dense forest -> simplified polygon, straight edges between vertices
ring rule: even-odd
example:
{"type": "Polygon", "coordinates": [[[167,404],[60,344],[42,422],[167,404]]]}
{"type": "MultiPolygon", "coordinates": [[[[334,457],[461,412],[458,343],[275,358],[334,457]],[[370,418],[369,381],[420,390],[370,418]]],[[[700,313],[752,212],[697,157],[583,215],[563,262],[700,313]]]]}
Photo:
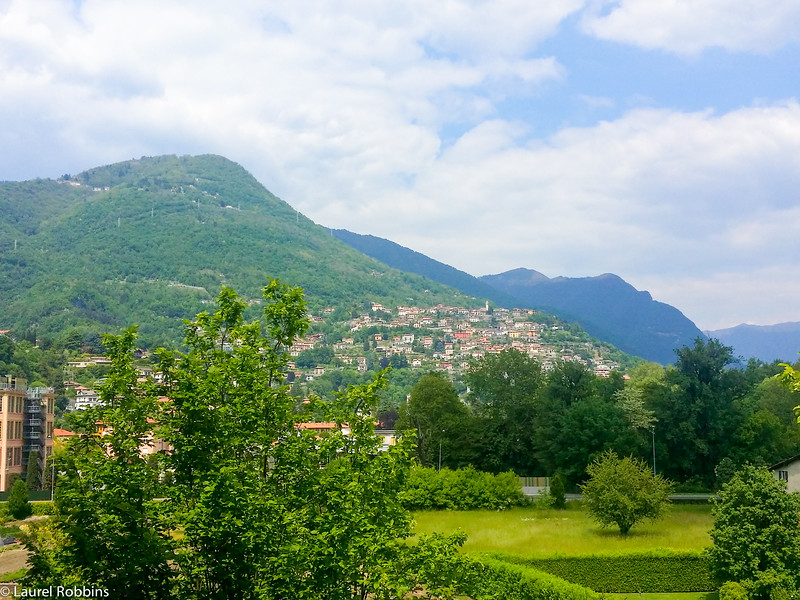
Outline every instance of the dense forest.
{"type": "Polygon", "coordinates": [[[219,156],[178,157],[165,156],[124,162],[53,180],[0,183],[0,211],[4,217],[0,225],[0,329],[13,329],[19,334],[35,326],[37,336],[53,336],[72,327],[85,333],[104,331],[119,332],[131,323],[140,323],[139,342],[147,346],[179,344],[183,338],[181,319],[190,318],[210,305],[222,285],[231,286],[256,305],[268,276],[302,283],[311,307],[359,303],[366,299],[396,306],[401,303],[478,305],[481,301],[419,276],[398,271],[357,252],[271,194],[240,166],[219,156]]]}
{"type": "Polygon", "coordinates": [[[658,472],[681,484],[680,490],[697,491],[719,488],[742,464],[768,465],[800,453],[800,431],[792,408],[800,404],[800,395],[781,385],[775,376],[783,370],[778,363],[766,364],[752,359],[744,368],[735,368],[731,349],[714,340],[697,340],[693,346],[679,349],[676,365],[665,368],[651,362],[632,368],[627,379],[618,371],[607,378],[597,377],[581,364],[566,361],[545,373],[538,362],[512,350],[477,361],[464,379],[469,391],[461,397],[447,378],[435,372],[422,377],[411,391],[409,402],[401,407],[397,428],[416,430],[418,458],[423,465],[470,466],[493,472],[511,470],[525,476],[563,474],[573,487],[585,477],[586,466],[605,449],[639,457],[651,463],[658,472]]]}

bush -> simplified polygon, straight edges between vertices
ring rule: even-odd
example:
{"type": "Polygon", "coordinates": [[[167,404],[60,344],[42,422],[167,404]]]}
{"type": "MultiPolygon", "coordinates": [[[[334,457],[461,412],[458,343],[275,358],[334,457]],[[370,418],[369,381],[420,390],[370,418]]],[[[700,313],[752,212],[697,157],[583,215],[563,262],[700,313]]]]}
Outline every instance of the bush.
{"type": "Polygon", "coordinates": [[[721,490],[713,508],[715,520],[711,533],[713,545],[708,551],[712,570],[718,582],[734,581],[740,583],[751,597],[760,600],[773,599],[800,588],[800,495],[787,493],[785,483],[776,479],[768,469],[745,466],[721,490]]]}
{"type": "Polygon", "coordinates": [[[719,600],[748,600],[748,596],[746,590],[737,582],[729,581],[722,585],[719,591],[719,600]]]}
{"type": "Polygon", "coordinates": [[[14,518],[19,520],[24,519],[31,515],[33,511],[32,507],[29,501],[29,490],[24,480],[18,479],[14,484],[8,497],[7,507],[9,512],[14,518]]]}
{"type": "Polygon", "coordinates": [[[551,480],[550,485],[549,492],[552,498],[552,504],[553,508],[560,509],[566,508],[566,482],[564,476],[560,473],[556,473],[551,480]]]}
{"type": "Polygon", "coordinates": [[[33,511],[33,515],[52,515],[56,514],[55,506],[52,501],[43,501],[41,502],[35,502],[31,504],[33,511]]]}
{"type": "Polygon", "coordinates": [[[654,550],[645,552],[618,553],[595,555],[556,556],[536,558],[499,554],[491,554],[494,558],[511,563],[524,565],[546,572],[570,582],[604,593],[668,593],[710,591],[716,588],[710,572],[707,556],[700,552],[681,552],[669,550],[654,550]]]}
{"type": "Polygon", "coordinates": [[[487,557],[471,561],[460,591],[477,600],[500,598],[507,600],[600,600],[601,596],[594,591],[532,568],[517,564],[513,564],[487,557]]]}
{"type": "Polygon", "coordinates": [[[439,471],[432,468],[416,467],[411,470],[404,491],[399,495],[403,505],[410,510],[428,510],[435,509],[462,510],[505,508],[524,504],[525,499],[517,476],[509,472],[496,475],[478,471],[471,467],[453,471],[446,468],[439,471]]]}

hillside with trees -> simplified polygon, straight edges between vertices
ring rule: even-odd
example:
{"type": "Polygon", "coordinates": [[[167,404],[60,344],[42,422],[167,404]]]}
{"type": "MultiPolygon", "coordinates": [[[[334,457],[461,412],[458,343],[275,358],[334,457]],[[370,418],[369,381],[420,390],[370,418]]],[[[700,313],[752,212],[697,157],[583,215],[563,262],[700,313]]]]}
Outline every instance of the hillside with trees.
{"type": "Polygon", "coordinates": [[[41,338],[73,327],[84,334],[121,330],[131,322],[140,323],[140,343],[153,346],[181,340],[181,319],[190,317],[211,303],[222,285],[234,286],[252,304],[258,304],[259,291],[269,276],[303,283],[311,306],[359,306],[364,302],[475,305],[479,302],[457,291],[415,275],[397,271],[352,249],[270,193],[240,166],[217,155],[191,157],[165,156],[128,161],[50,180],[0,183],[0,268],[1,328],[41,338]]]}

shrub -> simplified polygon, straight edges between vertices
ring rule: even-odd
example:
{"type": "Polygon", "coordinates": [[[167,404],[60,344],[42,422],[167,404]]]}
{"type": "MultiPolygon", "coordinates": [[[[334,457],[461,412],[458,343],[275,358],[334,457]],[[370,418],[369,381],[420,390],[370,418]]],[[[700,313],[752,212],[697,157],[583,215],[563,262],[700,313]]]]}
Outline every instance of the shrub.
{"type": "Polygon", "coordinates": [[[785,483],[776,479],[768,469],[745,466],[721,490],[713,508],[715,520],[711,533],[713,545],[708,551],[712,570],[718,582],[736,581],[742,585],[750,597],[761,600],[775,597],[800,588],[800,495],[787,493],[785,483]]]}
{"type": "Polygon", "coordinates": [[[411,471],[404,490],[400,495],[401,500],[405,507],[412,510],[446,509],[451,510],[492,509],[521,505],[526,502],[517,476],[510,472],[496,475],[478,471],[471,467],[454,471],[446,468],[439,471],[432,468],[415,467],[411,471]]]}
{"type": "Polygon", "coordinates": [[[569,582],[544,572],[522,565],[505,562],[488,557],[481,557],[480,559],[471,561],[461,591],[475,599],[502,598],[506,600],[600,600],[600,595],[589,589],[569,582]]]}
{"type": "Polygon", "coordinates": [[[524,557],[492,553],[493,558],[511,563],[524,565],[546,572],[570,582],[604,593],[666,593],[710,591],[716,588],[710,572],[707,557],[701,552],[683,552],[668,550],[655,550],[644,552],[632,552],[595,555],[585,555],[538,557],[524,557]]]}
{"type": "Polygon", "coordinates": [[[722,585],[719,591],[719,600],[748,600],[748,596],[746,591],[738,582],[730,581],[722,585]]]}
{"type": "Polygon", "coordinates": [[[32,507],[29,501],[29,493],[28,488],[24,480],[18,479],[12,488],[8,498],[7,507],[10,514],[16,519],[24,519],[31,515],[33,511],[32,507]]]}
{"type": "Polygon", "coordinates": [[[564,476],[560,473],[556,473],[551,480],[550,485],[549,492],[552,498],[552,504],[553,508],[560,509],[566,508],[566,484],[564,476]]]}
{"type": "Polygon", "coordinates": [[[55,509],[55,504],[51,501],[44,501],[38,502],[31,503],[33,511],[33,515],[52,515],[56,514],[55,509]]]}

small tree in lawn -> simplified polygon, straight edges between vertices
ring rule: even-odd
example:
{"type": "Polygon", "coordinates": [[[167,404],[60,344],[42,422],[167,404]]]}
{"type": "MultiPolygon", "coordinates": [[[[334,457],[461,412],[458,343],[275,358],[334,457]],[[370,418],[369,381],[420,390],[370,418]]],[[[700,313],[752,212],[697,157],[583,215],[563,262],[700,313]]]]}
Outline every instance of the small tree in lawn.
{"type": "Polygon", "coordinates": [[[590,479],[581,487],[584,501],[591,516],[603,527],[617,525],[622,535],[627,535],[633,525],[644,519],[657,519],[662,515],[668,503],[672,484],[659,475],[654,475],[646,463],[633,457],[620,458],[615,452],[609,450],[603,453],[586,468],[590,479]]]}
{"type": "Polygon", "coordinates": [[[8,501],[8,512],[16,519],[24,519],[32,514],[32,507],[29,501],[29,492],[25,481],[21,479],[17,479],[9,494],[8,501]]]}
{"type": "Polygon", "coordinates": [[[549,492],[553,502],[553,508],[560,509],[566,508],[566,484],[564,476],[558,471],[551,480],[549,492]]]}
{"type": "Polygon", "coordinates": [[[754,599],[778,597],[800,588],[800,495],[787,492],[785,483],[776,479],[769,470],[748,465],[744,467],[722,488],[714,507],[715,522],[711,532],[713,545],[708,551],[712,572],[719,583],[734,581],[740,583],[754,599]]]}

